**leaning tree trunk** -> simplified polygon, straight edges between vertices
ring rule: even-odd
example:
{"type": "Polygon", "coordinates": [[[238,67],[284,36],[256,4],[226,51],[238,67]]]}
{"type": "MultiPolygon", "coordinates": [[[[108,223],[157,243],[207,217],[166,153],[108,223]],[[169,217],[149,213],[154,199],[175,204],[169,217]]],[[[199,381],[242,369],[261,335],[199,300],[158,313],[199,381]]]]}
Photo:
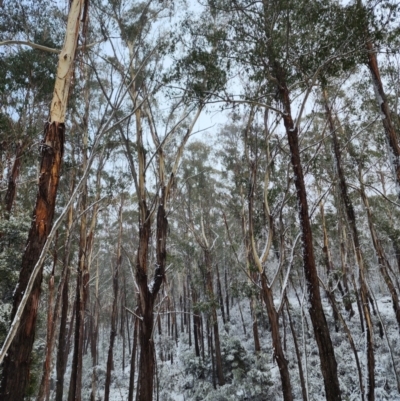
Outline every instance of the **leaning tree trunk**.
{"type": "Polygon", "coordinates": [[[375,49],[371,40],[367,38],[366,43],[366,47],[368,58],[367,64],[371,74],[375,94],[381,114],[382,122],[385,131],[388,148],[389,160],[397,185],[398,198],[400,199],[400,149],[399,140],[391,117],[391,113],[387,98],[383,87],[375,49]]]}
{"type": "MultiPolygon", "coordinates": [[[[24,294],[31,274],[38,260],[52,225],[57,191],[64,148],[65,132],[65,117],[69,90],[72,74],[82,11],[85,0],[74,0],[71,5],[64,45],[60,54],[54,93],[50,113],[50,122],[45,125],[44,138],[41,148],[41,163],[37,198],[31,227],[28,236],[27,245],[23,256],[19,279],[14,297],[11,318],[14,319],[19,305],[24,294]]],[[[40,271],[35,281],[26,306],[20,317],[20,325],[4,360],[3,369],[3,375],[0,390],[0,399],[5,400],[22,401],[29,381],[29,370],[34,339],[38,305],[41,289],[42,271],[40,271]]]]}
{"type": "Polygon", "coordinates": [[[319,281],[314,254],[312,233],[308,209],[307,195],[300,155],[298,132],[298,128],[294,123],[292,118],[289,91],[285,82],[284,73],[279,65],[276,63],[274,74],[277,78],[277,87],[284,110],[283,119],[289,144],[291,159],[298,202],[299,219],[301,224],[301,233],[303,249],[303,256],[304,272],[307,284],[307,288],[310,306],[309,311],[318,348],[327,401],[337,401],[341,400],[341,393],[337,373],[337,364],[329,331],[325,315],[323,310],[319,286],[319,281]]]}

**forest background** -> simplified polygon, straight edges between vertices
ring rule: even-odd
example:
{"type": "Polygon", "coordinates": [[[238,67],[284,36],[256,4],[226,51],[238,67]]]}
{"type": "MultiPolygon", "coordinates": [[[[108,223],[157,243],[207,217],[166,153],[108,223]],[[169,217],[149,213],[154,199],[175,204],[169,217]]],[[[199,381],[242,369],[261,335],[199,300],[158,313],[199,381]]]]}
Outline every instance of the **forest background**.
{"type": "Polygon", "coordinates": [[[400,109],[400,22],[398,1],[262,0],[153,1],[95,0],[60,2],[0,1],[0,180],[1,202],[0,237],[0,330],[2,373],[0,396],[2,400],[202,400],[384,400],[400,399],[400,303],[399,299],[400,247],[400,109]]]}

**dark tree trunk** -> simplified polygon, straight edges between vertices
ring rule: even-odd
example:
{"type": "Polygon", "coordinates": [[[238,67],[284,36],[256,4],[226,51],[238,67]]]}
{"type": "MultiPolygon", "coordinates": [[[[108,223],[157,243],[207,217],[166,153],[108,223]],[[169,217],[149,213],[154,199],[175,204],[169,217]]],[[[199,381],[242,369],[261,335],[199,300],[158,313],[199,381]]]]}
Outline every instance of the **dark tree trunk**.
{"type": "Polygon", "coordinates": [[[293,399],[289,370],[288,369],[288,362],[285,357],[282,347],[282,343],[279,330],[279,316],[274,306],[272,290],[268,285],[265,275],[261,275],[261,280],[264,300],[266,305],[268,315],[271,328],[272,341],[274,352],[274,358],[276,361],[278,366],[282,384],[283,397],[285,401],[292,401],[293,399]]]}
{"type": "Polygon", "coordinates": [[[69,281],[70,271],[68,265],[68,260],[64,259],[65,278],[65,282],[62,291],[62,307],[61,312],[57,354],[56,363],[56,392],[55,401],[63,401],[64,377],[68,355],[66,351],[66,345],[68,340],[67,331],[68,306],[69,304],[68,300],[69,296],[69,281]]]}
{"type": "MultiPolygon", "coordinates": [[[[134,322],[133,343],[131,356],[130,373],[129,385],[128,400],[129,401],[133,401],[134,388],[135,378],[135,363],[137,348],[137,341],[138,331],[139,321],[140,320],[135,317],[134,318],[134,322]]],[[[138,312],[138,309],[136,309],[136,312],[138,312]]]]}
{"type": "Polygon", "coordinates": [[[256,312],[254,295],[253,295],[250,300],[250,309],[253,322],[252,325],[253,334],[254,342],[254,348],[255,352],[257,352],[261,351],[261,347],[259,338],[258,325],[257,316],[256,312]]]}
{"type": "Polygon", "coordinates": [[[216,264],[217,280],[217,293],[221,311],[221,314],[224,325],[226,324],[225,313],[224,308],[224,304],[223,300],[221,283],[219,271],[218,264],[216,264]]]}
{"type": "Polygon", "coordinates": [[[121,247],[122,245],[122,216],[123,202],[121,199],[121,203],[119,213],[119,233],[117,255],[117,260],[114,267],[113,272],[113,293],[114,297],[113,302],[111,319],[111,323],[110,340],[108,353],[105,386],[104,397],[104,401],[109,401],[109,397],[111,381],[111,372],[113,369],[113,354],[115,338],[117,334],[117,317],[118,307],[119,285],[119,272],[121,267],[122,261],[121,247]]]}
{"type": "MultiPolygon", "coordinates": [[[[211,313],[211,317],[214,334],[215,349],[216,361],[216,368],[218,383],[222,387],[225,383],[222,367],[222,359],[220,343],[217,315],[215,307],[212,307],[211,313]]],[[[212,278],[212,261],[211,254],[208,249],[204,249],[204,255],[206,267],[206,281],[207,291],[210,298],[212,301],[214,298],[214,294],[212,278]]]]}
{"type": "Polygon", "coordinates": [[[322,372],[327,401],[337,401],[341,400],[341,393],[337,373],[337,365],[327,322],[322,306],[321,298],[319,288],[319,283],[314,254],[312,233],[311,228],[308,210],[307,193],[304,180],[304,176],[301,162],[298,135],[298,128],[294,125],[291,112],[289,92],[284,78],[284,74],[279,65],[275,65],[275,74],[278,78],[277,87],[284,110],[283,118],[290,149],[295,184],[298,202],[299,220],[301,224],[304,269],[310,306],[309,311],[314,330],[316,341],[318,346],[322,372]]]}
{"type": "MultiPolygon", "coordinates": [[[[38,271],[29,294],[25,294],[28,283],[52,227],[57,191],[64,148],[65,136],[65,117],[76,49],[81,19],[81,13],[84,3],[80,0],[73,0],[71,4],[64,44],[58,63],[53,97],[50,109],[50,123],[46,124],[44,131],[44,138],[41,148],[41,162],[37,198],[27,242],[22,261],[18,284],[14,294],[13,305],[11,315],[12,320],[16,317],[17,311],[23,297],[27,295],[27,302],[24,309],[18,317],[19,324],[3,363],[2,378],[0,390],[0,400],[22,401],[29,381],[29,371],[34,340],[37,311],[41,290],[43,268],[38,271]]],[[[85,5],[87,11],[87,1],[85,5]]]]}
{"type": "MultiPolygon", "coordinates": [[[[199,342],[198,334],[199,330],[198,325],[198,314],[197,316],[198,311],[194,311],[193,316],[193,332],[194,336],[195,352],[196,357],[200,357],[200,353],[199,342]]],[[[195,305],[197,301],[196,299],[196,295],[195,291],[192,287],[191,289],[193,305],[195,305]]]]}
{"type": "Polygon", "coordinates": [[[55,269],[57,262],[57,246],[58,232],[57,232],[55,244],[54,258],[53,263],[53,268],[49,278],[48,300],[47,323],[46,350],[43,366],[42,376],[38,394],[37,401],[49,400],[50,387],[49,382],[51,371],[51,363],[53,348],[55,331],[56,327],[57,315],[57,304],[55,309],[54,306],[54,279],[55,269]]]}
{"type": "Polygon", "coordinates": [[[154,277],[152,282],[148,284],[147,279],[147,274],[148,248],[151,232],[151,225],[150,214],[145,204],[146,212],[139,230],[139,247],[137,255],[136,274],[137,281],[139,288],[139,313],[142,318],[139,329],[140,339],[140,348],[141,352],[139,366],[138,393],[137,401],[151,401],[153,396],[153,390],[155,367],[155,354],[154,343],[152,335],[154,320],[154,313],[153,309],[154,303],[164,278],[165,273],[166,253],[166,244],[168,227],[168,223],[164,206],[163,201],[165,197],[164,189],[160,198],[157,214],[156,245],[157,261],[154,277]]]}
{"type": "MultiPolygon", "coordinates": [[[[11,319],[15,317],[18,307],[26,290],[29,279],[38,260],[51,228],[53,219],[57,191],[64,148],[65,127],[63,123],[54,122],[45,126],[44,138],[41,151],[42,157],[39,180],[39,188],[31,227],[28,236],[27,245],[23,256],[19,279],[14,295],[11,319]]],[[[20,325],[17,332],[4,360],[2,381],[0,391],[0,399],[18,401],[22,401],[29,381],[29,370],[34,339],[38,304],[41,292],[42,268],[35,281],[26,306],[20,318],[20,325]]]]}
{"type": "MultiPolygon", "coordinates": [[[[81,401],[82,376],[82,363],[84,344],[85,315],[89,289],[89,274],[87,262],[87,218],[86,214],[87,194],[87,185],[85,184],[81,199],[81,206],[80,208],[82,213],[81,218],[80,230],[79,251],[77,275],[76,296],[76,300],[74,346],[68,401],[81,401]]],[[[86,164],[87,153],[85,148],[84,153],[84,167],[86,164]]]]}
{"type": "MultiPolygon", "coordinates": [[[[228,275],[226,265],[224,269],[225,285],[225,297],[227,316],[227,320],[229,323],[230,319],[230,311],[229,300],[228,279],[228,275]]],[[[399,268],[400,270],[400,267],[399,268]]]]}

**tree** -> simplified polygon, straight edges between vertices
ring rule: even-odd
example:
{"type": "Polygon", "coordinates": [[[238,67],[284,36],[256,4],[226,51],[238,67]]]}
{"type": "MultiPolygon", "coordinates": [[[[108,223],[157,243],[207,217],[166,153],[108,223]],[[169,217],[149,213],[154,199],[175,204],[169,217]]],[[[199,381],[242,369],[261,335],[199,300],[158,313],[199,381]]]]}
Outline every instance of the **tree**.
{"type": "MultiPolygon", "coordinates": [[[[13,303],[12,318],[14,318],[30,277],[33,268],[38,260],[44,244],[50,231],[52,223],[65,139],[65,117],[70,86],[82,12],[85,7],[87,11],[87,2],[76,0],[72,2],[68,20],[67,32],[62,52],[60,54],[53,99],[50,110],[50,120],[45,128],[41,161],[39,187],[35,209],[33,214],[34,218],[28,237],[27,246],[23,257],[19,280],[13,303]]],[[[42,274],[39,274],[30,295],[30,301],[20,317],[20,327],[9,349],[3,365],[3,375],[0,393],[4,399],[22,400],[28,383],[30,358],[35,334],[35,327],[38,305],[41,289],[42,274]]]]}

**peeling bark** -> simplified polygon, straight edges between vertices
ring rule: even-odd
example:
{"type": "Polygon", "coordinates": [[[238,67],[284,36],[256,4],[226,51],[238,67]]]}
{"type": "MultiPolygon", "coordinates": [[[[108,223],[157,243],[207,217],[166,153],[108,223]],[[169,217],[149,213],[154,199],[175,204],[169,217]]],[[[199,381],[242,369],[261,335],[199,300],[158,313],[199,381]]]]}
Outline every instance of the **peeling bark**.
{"type": "MultiPolygon", "coordinates": [[[[65,127],[63,123],[54,122],[46,125],[45,130],[45,136],[42,147],[42,161],[40,170],[39,187],[32,224],[28,236],[27,246],[23,258],[18,284],[14,296],[11,318],[14,319],[19,305],[23,296],[33,269],[39,257],[44,244],[50,231],[53,219],[57,189],[59,180],[61,164],[64,148],[64,141],[65,127]]],[[[41,291],[42,271],[37,276],[26,307],[20,318],[20,326],[4,360],[2,384],[0,390],[0,399],[11,399],[17,401],[22,400],[29,381],[29,369],[33,344],[35,336],[35,329],[37,314],[37,309],[41,291]]]]}
{"type": "MultiPolygon", "coordinates": [[[[31,226],[28,236],[27,246],[23,256],[19,279],[14,298],[11,316],[13,321],[35,265],[38,260],[52,225],[57,191],[64,148],[65,134],[65,128],[64,121],[76,50],[82,9],[84,4],[84,0],[74,0],[71,5],[64,45],[59,57],[54,93],[50,111],[50,122],[45,126],[43,142],[41,148],[41,161],[38,193],[31,226]]],[[[35,281],[26,306],[20,317],[20,325],[4,359],[2,383],[0,389],[0,398],[5,400],[22,401],[29,381],[29,369],[34,338],[38,304],[41,291],[42,271],[40,271],[35,281]]]]}

